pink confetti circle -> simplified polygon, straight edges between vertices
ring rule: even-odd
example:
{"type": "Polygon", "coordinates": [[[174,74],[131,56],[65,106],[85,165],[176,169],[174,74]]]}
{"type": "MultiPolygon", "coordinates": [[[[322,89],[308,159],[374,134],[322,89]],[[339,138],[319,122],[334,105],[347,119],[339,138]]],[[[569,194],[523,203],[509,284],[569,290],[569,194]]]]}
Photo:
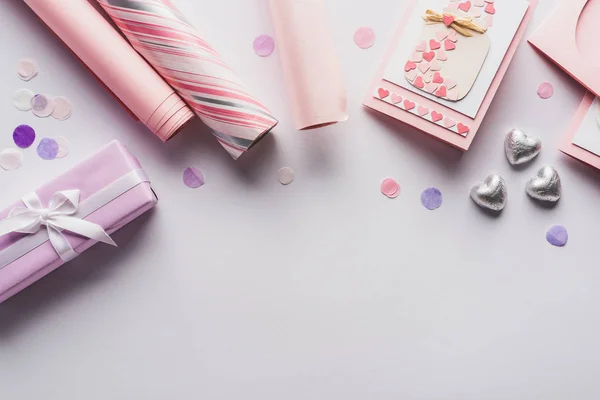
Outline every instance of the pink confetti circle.
{"type": "Polygon", "coordinates": [[[390,178],[385,178],[381,183],[381,192],[386,196],[389,198],[397,198],[400,193],[400,187],[399,185],[394,179],[390,178]]]}
{"type": "Polygon", "coordinates": [[[544,99],[548,99],[552,97],[554,93],[554,89],[551,83],[547,82],[542,82],[538,87],[537,93],[540,98],[544,99]]]}
{"type": "Polygon", "coordinates": [[[183,177],[183,181],[186,186],[190,188],[198,188],[205,184],[205,179],[203,174],[198,168],[194,167],[189,167],[184,170],[183,177]]]}
{"type": "Polygon", "coordinates": [[[375,34],[372,28],[368,27],[361,27],[356,30],[354,34],[354,41],[357,46],[362,49],[367,49],[374,45],[375,38],[375,34]]]}
{"type": "Polygon", "coordinates": [[[272,37],[268,35],[260,35],[254,40],[253,45],[254,50],[256,54],[262,57],[267,57],[273,53],[275,47],[275,43],[272,37]]]}

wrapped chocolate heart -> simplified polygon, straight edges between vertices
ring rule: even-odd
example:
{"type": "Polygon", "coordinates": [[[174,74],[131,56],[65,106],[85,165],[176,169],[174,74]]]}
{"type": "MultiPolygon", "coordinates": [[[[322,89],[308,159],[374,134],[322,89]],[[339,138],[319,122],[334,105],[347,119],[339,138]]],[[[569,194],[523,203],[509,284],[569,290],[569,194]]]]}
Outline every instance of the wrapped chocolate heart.
{"type": "Polygon", "coordinates": [[[526,187],[526,191],[529,196],[540,201],[552,203],[556,202],[560,199],[562,192],[562,187],[560,177],[556,170],[550,166],[544,166],[538,171],[537,175],[528,182],[526,187]]]}
{"type": "Polygon", "coordinates": [[[498,212],[503,210],[507,201],[507,189],[506,184],[503,178],[496,174],[490,174],[483,183],[477,185],[472,188],[470,194],[471,199],[479,206],[488,210],[498,212]]]}
{"type": "Polygon", "coordinates": [[[511,165],[519,165],[530,161],[539,155],[542,147],[542,144],[540,139],[536,137],[528,135],[523,131],[519,129],[512,129],[507,135],[505,141],[505,150],[507,159],[511,165]]]}

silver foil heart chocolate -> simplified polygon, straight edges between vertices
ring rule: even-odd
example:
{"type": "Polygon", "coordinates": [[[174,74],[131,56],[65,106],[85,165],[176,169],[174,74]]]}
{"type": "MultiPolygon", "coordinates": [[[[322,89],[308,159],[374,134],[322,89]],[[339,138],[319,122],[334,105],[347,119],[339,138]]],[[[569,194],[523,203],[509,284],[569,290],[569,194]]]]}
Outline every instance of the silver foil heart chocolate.
{"type": "Polygon", "coordinates": [[[530,180],[527,184],[526,189],[527,194],[534,199],[546,202],[556,202],[560,199],[562,192],[562,187],[560,177],[556,170],[550,166],[544,166],[538,171],[537,175],[530,180]]]}
{"type": "Polygon", "coordinates": [[[496,174],[491,174],[486,178],[484,182],[475,186],[471,189],[470,196],[473,201],[479,206],[489,210],[498,212],[504,209],[507,201],[507,189],[506,184],[503,178],[496,174]]]}
{"type": "Polygon", "coordinates": [[[512,129],[507,135],[505,141],[505,151],[507,159],[511,165],[517,165],[525,163],[535,158],[540,152],[542,147],[542,143],[540,139],[536,137],[527,135],[525,132],[519,129],[512,129]]]}

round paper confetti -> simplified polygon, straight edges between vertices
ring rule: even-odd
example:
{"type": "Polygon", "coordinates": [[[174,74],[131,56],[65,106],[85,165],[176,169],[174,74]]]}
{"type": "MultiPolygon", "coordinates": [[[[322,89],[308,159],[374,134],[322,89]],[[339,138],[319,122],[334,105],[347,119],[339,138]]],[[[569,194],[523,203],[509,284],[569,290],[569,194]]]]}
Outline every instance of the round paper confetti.
{"type": "Polygon", "coordinates": [[[16,108],[21,111],[27,111],[31,110],[31,102],[34,96],[34,94],[31,90],[27,89],[18,89],[13,96],[13,103],[16,108]]]}
{"type": "Polygon", "coordinates": [[[567,229],[563,226],[559,225],[556,225],[549,228],[546,234],[546,240],[552,245],[558,247],[562,247],[566,245],[568,241],[568,233],[567,229]]]}
{"type": "Polygon", "coordinates": [[[289,167],[283,167],[279,169],[277,173],[277,177],[279,181],[282,185],[288,185],[292,183],[294,181],[295,177],[295,173],[293,169],[289,167]]]}
{"type": "Polygon", "coordinates": [[[54,104],[54,108],[51,115],[55,118],[59,120],[66,120],[71,116],[73,108],[72,103],[65,97],[60,96],[53,99],[54,104]]]}
{"type": "Polygon", "coordinates": [[[262,57],[267,57],[273,53],[275,47],[275,43],[272,37],[268,35],[260,35],[254,40],[253,45],[254,50],[256,54],[262,57]]]}
{"type": "Polygon", "coordinates": [[[21,148],[27,148],[31,146],[35,140],[36,134],[35,136],[35,131],[31,126],[27,125],[20,125],[13,131],[13,139],[16,145],[21,148]]]}
{"type": "Polygon", "coordinates": [[[385,178],[381,183],[381,192],[386,196],[389,198],[397,198],[400,193],[400,187],[399,185],[394,179],[390,178],[385,178]]]}
{"type": "Polygon", "coordinates": [[[368,27],[361,27],[356,30],[354,34],[354,41],[357,46],[362,49],[367,49],[374,45],[375,38],[375,34],[372,28],[368,27]]]}
{"type": "Polygon", "coordinates": [[[542,82],[538,87],[538,88],[537,92],[539,97],[543,99],[548,99],[553,96],[554,92],[554,89],[551,83],[547,82],[542,82]]]}
{"type": "Polygon", "coordinates": [[[442,204],[442,194],[440,190],[434,187],[431,187],[424,190],[421,195],[421,202],[423,206],[429,210],[434,210],[439,208],[442,204]]]}
{"type": "Polygon", "coordinates": [[[16,149],[9,148],[1,151],[0,154],[0,166],[5,170],[11,171],[18,169],[22,165],[22,161],[23,157],[22,152],[16,149]]]}
{"type": "Polygon", "coordinates": [[[36,116],[44,118],[50,116],[54,109],[54,103],[52,99],[47,96],[43,94],[38,94],[33,97],[31,104],[31,108],[33,112],[36,116]]]}
{"type": "Polygon", "coordinates": [[[21,59],[18,63],[17,70],[18,74],[21,79],[25,81],[29,81],[34,78],[38,74],[38,70],[37,65],[34,60],[28,59],[21,59]]]}
{"type": "Polygon", "coordinates": [[[58,159],[66,157],[69,154],[70,150],[70,143],[65,137],[61,136],[54,138],[58,145],[58,152],[56,156],[58,159]]]}
{"type": "Polygon", "coordinates": [[[184,170],[183,177],[183,181],[186,186],[190,188],[197,188],[204,185],[205,181],[203,173],[198,169],[194,167],[189,167],[184,170]]]}
{"type": "Polygon", "coordinates": [[[49,138],[45,138],[40,141],[37,148],[37,152],[40,157],[45,160],[52,160],[56,158],[58,154],[59,150],[59,146],[55,139],[49,138]]]}

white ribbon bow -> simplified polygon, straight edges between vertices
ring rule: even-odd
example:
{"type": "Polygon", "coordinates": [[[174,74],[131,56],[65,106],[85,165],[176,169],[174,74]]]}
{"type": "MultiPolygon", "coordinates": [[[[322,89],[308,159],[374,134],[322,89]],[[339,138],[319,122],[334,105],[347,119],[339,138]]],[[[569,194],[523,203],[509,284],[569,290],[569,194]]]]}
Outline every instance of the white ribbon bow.
{"type": "Polygon", "coordinates": [[[0,236],[13,232],[29,234],[35,234],[42,226],[46,226],[50,241],[59,256],[66,262],[71,260],[78,255],[73,249],[61,231],[66,230],[79,235],[115,246],[115,243],[100,225],[72,216],[78,211],[80,190],[57,191],[51,198],[47,208],[43,208],[41,201],[35,192],[30,193],[21,199],[26,207],[17,207],[12,210],[7,218],[0,222],[0,236]]]}

